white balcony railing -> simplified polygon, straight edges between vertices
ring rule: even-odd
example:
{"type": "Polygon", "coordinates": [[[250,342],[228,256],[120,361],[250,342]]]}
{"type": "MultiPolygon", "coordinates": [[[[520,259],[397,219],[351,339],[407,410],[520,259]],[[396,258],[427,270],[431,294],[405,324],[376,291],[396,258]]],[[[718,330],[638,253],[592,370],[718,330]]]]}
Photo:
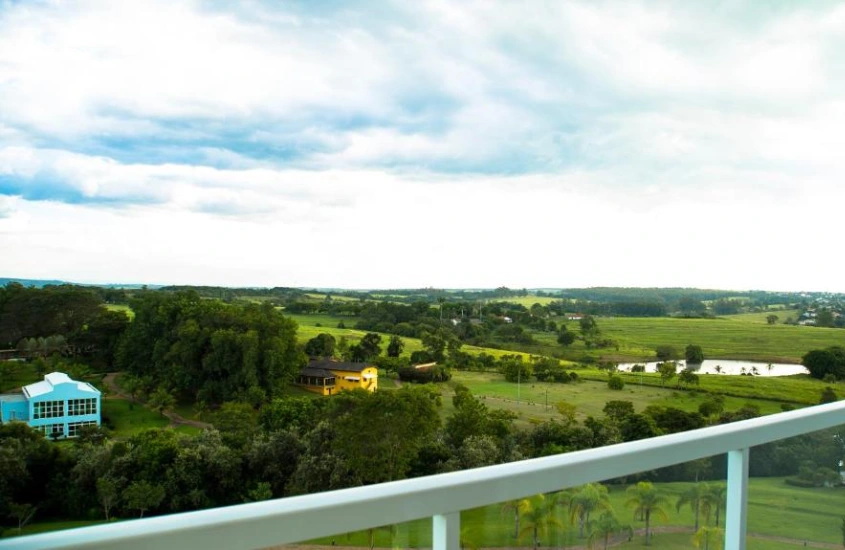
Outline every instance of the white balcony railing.
{"type": "Polygon", "coordinates": [[[728,454],[728,482],[725,539],[725,550],[745,549],[749,447],[845,424],[845,401],[682,433],[554,456],[390,483],[109,524],[10,539],[0,542],[0,548],[30,549],[53,548],[118,548],[122,550],[165,549],[263,548],[429,517],[433,517],[433,548],[441,549],[459,549],[460,511],[613,478],[724,453],[728,454]]]}

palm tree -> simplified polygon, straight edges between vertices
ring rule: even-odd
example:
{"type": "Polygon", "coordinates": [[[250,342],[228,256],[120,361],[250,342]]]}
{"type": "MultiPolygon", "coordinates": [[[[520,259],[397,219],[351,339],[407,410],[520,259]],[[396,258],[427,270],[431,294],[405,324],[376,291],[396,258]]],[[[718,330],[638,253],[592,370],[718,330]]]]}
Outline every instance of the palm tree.
{"type": "Polygon", "coordinates": [[[712,493],[709,485],[705,482],[698,482],[688,488],[685,492],[680,495],[676,505],[676,510],[680,511],[683,506],[688,505],[695,516],[694,531],[698,533],[700,524],[699,519],[703,507],[706,515],[709,516],[710,507],[712,499],[712,493]]]}
{"type": "Polygon", "coordinates": [[[634,509],[634,517],[643,519],[645,523],[645,530],[646,546],[650,545],[650,522],[652,516],[665,520],[668,518],[663,506],[669,505],[665,496],[661,495],[651,482],[640,482],[635,486],[629,487],[627,491],[631,496],[625,505],[634,509]]]}
{"type": "Polygon", "coordinates": [[[721,529],[714,527],[703,527],[696,531],[692,541],[694,546],[703,550],[721,550],[724,539],[723,532],[721,529]]]}
{"type": "Polygon", "coordinates": [[[720,513],[726,498],[726,484],[717,484],[710,487],[710,497],[709,502],[715,512],[715,526],[719,528],[720,513]]]}
{"type": "Polygon", "coordinates": [[[628,525],[622,525],[615,516],[612,511],[607,510],[602,513],[599,518],[590,524],[590,535],[588,541],[588,546],[593,549],[596,543],[600,538],[603,542],[603,549],[606,550],[610,541],[610,537],[615,533],[627,530],[632,537],[632,528],[628,525]]]}
{"type": "Polygon", "coordinates": [[[584,527],[589,524],[591,513],[598,510],[608,510],[610,506],[607,487],[600,484],[590,483],[585,485],[577,492],[572,497],[570,503],[570,521],[574,521],[577,517],[579,528],[579,538],[584,538],[584,527]]]}
{"type": "Polygon", "coordinates": [[[553,526],[562,527],[560,523],[554,516],[553,511],[557,506],[556,497],[540,494],[527,500],[528,505],[522,513],[521,518],[523,527],[520,533],[520,538],[529,532],[532,536],[532,542],[534,550],[539,547],[540,543],[539,536],[548,534],[549,528],[553,526]]]}
{"type": "Polygon", "coordinates": [[[528,499],[521,499],[519,500],[514,500],[504,503],[501,510],[503,515],[510,512],[513,512],[515,528],[514,531],[514,537],[515,539],[519,537],[520,527],[520,514],[527,509],[529,505],[528,499]]]}

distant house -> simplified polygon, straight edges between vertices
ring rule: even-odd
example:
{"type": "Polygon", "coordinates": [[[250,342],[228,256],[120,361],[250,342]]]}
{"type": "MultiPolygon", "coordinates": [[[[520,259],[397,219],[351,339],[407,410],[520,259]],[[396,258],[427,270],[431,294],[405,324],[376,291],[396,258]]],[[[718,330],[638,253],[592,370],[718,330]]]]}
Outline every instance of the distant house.
{"type": "Polygon", "coordinates": [[[324,395],[331,395],[346,389],[364,389],[371,392],[377,390],[378,380],[378,372],[376,367],[365,363],[341,362],[326,359],[310,360],[309,365],[301,371],[296,384],[306,390],[324,395]]]}
{"type": "Polygon", "coordinates": [[[29,426],[42,432],[47,436],[57,438],[76,437],[81,427],[101,425],[101,392],[88,383],[73,380],[63,373],[53,372],[45,376],[43,381],[24,386],[21,392],[0,395],[0,422],[4,423],[17,421],[26,422],[29,426]]]}

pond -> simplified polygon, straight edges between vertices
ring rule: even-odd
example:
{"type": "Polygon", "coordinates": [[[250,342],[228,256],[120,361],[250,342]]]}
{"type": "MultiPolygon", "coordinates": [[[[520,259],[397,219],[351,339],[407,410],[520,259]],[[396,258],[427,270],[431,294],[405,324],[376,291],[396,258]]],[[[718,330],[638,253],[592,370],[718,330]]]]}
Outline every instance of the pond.
{"type": "MultiPolygon", "coordinates": [[[[762,376],[784,376],[798,374],[808,374],[807,370],[803,365],[795,364],[771,363],[746,361],[715,359],[709,359],[698,365],[689,364],[690,368],[698,374],[731,375],[752,374],[762,376]]],[[[622,363],[617,366],[620,371],[629,372],[634,364],[645,364],[647,372],[656,372],[657,362],[648,362],[646,363],[622,363]]],[[[678,373],[686,367],[686,362],[681,359],[678,363],[678,373]]]]}

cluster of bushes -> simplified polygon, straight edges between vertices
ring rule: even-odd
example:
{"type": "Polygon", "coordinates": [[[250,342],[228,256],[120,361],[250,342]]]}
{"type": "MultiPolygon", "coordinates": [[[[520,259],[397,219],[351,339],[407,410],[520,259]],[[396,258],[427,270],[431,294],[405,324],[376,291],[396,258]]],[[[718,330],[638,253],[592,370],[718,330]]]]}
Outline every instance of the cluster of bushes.
{"type": "Polygon", "coordinates": [[[435,382],[445,382],[451,380],[451,374],[448,368],[438,365],[434,365],[429,367],[417,368],[411,365],[397,369],[397,374],[400,380],[410,382],[422,383],[435,382]]]}

